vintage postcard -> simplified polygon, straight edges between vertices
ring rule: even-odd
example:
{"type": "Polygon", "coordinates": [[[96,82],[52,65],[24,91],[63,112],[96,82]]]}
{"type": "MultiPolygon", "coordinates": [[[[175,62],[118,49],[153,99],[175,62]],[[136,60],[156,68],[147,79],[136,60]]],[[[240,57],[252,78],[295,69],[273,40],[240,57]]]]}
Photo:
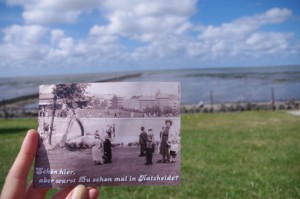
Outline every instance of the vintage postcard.
{"type": "Polygon", "coordinates": [[[41,85],[39,92],[39,114],[38,118],[39,146],[35,161],[34,174],[34,187],[52,187],[57,188],[80,184],[91,186],[172,185],[178,185],[181,179],[180,172],[181,151],[180,140],[180,102],[181,96],[180,83],[174,82],[141,82],[123,83],[85,83],[71,84],[41,85]]]}

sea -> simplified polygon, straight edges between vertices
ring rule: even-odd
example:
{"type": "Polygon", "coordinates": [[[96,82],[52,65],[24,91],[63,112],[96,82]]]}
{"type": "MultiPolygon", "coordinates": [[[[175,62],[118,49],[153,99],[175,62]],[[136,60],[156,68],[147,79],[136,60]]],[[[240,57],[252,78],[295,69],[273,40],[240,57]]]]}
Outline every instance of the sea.
{"type": "MultiPolygon", "coordinates": [[[[81,74],[60,75],[52,76],[16,77],[8,77],[0,78],[0,100],[6,100],[39,93],[38,92],[39,85],[44,84],[91,82],[121,81],[120,82],[181,82],[181,103],[184,105],[191,104],[208,103],[212,100],[216,103],[253,102],[263,102],[272,101],[272,94],[277,101],[300,100],[300,66],[277,66],[275,67],[257,67],[221,68],[191,69],[147,71],[103,73],[81,74]]],[[[37,103],[27,104],[27,108],[36,107],[37,103]]]]}

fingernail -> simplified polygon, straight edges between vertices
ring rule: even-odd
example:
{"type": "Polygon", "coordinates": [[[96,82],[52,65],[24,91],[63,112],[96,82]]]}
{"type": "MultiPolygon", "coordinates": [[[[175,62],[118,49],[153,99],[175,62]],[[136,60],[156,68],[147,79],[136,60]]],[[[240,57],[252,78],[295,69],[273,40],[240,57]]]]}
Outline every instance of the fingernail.
{"type": "Polygon", "coordinates": [[[77,185],[74,189],[71,199],[87,199],[87,188],[83,185],[77,185]]]}

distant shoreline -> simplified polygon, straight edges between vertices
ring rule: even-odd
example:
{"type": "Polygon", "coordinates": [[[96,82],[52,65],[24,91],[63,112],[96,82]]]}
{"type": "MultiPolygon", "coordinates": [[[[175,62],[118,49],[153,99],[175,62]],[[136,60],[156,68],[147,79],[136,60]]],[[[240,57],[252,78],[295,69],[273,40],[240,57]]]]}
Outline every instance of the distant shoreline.
{"type": "MultiPolygon", "coordinates": [[[[283,101],[276,101],[273,103],[269,101],[259,102],[233,102],[219,103],[209,104],[211,103],[195,104],[181,105],[181,114],[200,113],[207,113],[230,112],[256,111],[264,110],[266,111],[289,110],[300,110],[300,100],[285,100],[283,101]]],[[[16,100],[6,105],[0,104],[0,119],[18,118],[31,117],[37,117],[38,113],[38,107],[34,108],[25,108],[25,105],[29,103],[34,103],[38,104],[38,98],[31,98],[27,95],[24,99],[23,97],[21,102],[16,100]]],[[[35,95],[31,95],[31,97],[37,96],[35,95]]]]}
{"type": "Polygon", "coordinates": [[[181,113],[199,113],[220,112],[232,112],[249,111],[270,110],[296,110],[300,109],[300,100],[281,100],[283,101],[277,100],[279,101],[273,101],[275,102],[270,101],[240,102],[232,102],[216,103],[212,104],[208,103],[198,104],[182,105],[181,108],[181,113]]]}
{"type": "Polygon", "coordinates": [[[97,82],[109,82],[120,81],[126,79],[128,79],[141,76],[143,73],[139,72],[140,73],[135,73],[131,74],[118,76],[102,80],[96,81],[97,82]]]}

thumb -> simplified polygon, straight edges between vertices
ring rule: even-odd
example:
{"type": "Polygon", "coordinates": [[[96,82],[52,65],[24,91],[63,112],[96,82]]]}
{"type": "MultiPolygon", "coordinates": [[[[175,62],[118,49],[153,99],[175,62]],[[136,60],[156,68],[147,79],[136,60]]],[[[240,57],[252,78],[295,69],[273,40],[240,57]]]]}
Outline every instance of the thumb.
{"type": "Polygon", "coordinates": [[[87,199],[88,197],[88,189],[83,185],[77,185],[70,193],[66,198],[67,199],[87,199]]]}

